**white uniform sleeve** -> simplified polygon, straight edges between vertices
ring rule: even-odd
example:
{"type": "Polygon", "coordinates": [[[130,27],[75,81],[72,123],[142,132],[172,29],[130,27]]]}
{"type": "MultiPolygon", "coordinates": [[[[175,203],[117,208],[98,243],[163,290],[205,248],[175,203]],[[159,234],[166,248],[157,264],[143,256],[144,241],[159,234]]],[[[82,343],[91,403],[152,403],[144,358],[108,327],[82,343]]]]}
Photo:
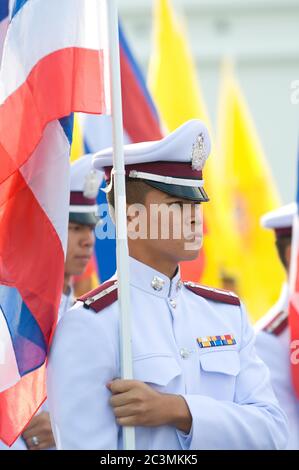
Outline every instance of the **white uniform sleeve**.
{"type": "Polygon", "coordinates": [[[270,372],[273,389],[278,401],[288,417],[290,433],[287,450],[299,450],[299,403],[295,396],[289,367],[290,361],[289,342],[288,331],[284,331],[285,338],[279,337],[263,331],[258,331],[256,338],[256,350],[258,354],[268,367],[270,372]]]}
{"type": "Polygon", "coordinates": [[[55,333],[49,359],[47,379],[48,401],[53,431],[58,449],[116,449],[118,444],[118,428],[109,401],[111,395],[105,385],[115,377],[116,369],[114,342],[103,325],[99,315],[103,315],[103,312],[96,314],[76,305],[61,319],[55,333]]]}
{"type": "Polygon", "coordinates": [[[184,450],[195,449],[283,449],[286,445],[288,434],[285,415],[279,407],[270,384],[269,371],[262,361],[256,355],[254,345],[254,332],[248,322],[247,315],[241,306],[243,330],[243,338],[240,353],[240,371],[236,379],[234,402],[219,401],[204,395],[184,395],[193,419],[192,428],[188,436],[178,432],[181,445],[184,450]]]}

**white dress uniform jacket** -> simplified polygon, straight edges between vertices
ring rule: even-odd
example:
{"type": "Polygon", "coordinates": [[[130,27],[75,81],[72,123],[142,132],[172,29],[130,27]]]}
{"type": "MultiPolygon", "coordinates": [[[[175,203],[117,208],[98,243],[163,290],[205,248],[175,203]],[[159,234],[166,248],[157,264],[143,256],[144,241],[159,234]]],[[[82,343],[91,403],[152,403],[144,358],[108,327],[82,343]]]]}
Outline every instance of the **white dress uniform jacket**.
{"type": "MultiPolygon", "coordinates": [[[[136,428],[136,449],[266,449],[283,448],[286,443],[287,432],[285,416],[279,407],[271,388],[268,370],[255,354],[253,329],[249,326],[246,314],[237,297],[232,294],[205,288],[188,288],[181,283],[178,274],[171,280],[148,266],[131,258],[130,280],[131,290],[133,363],[134,378],[147,383],[160,392],[183,395],[188,405],[194,422],[188,436],[169,426],[136,428]],[[208,336],[231,335],[235,342],[224,346],[200,347],[200,343],[207,345],[208,336]]],[[[115,419],[109,400],[111,395],[105,384],[120,376],[119,329],[119,313],[116,298],[117,289],[115,282],[108,282],[93,292],[92,299],[85,296],[85,305],[80,301],[60,320],[51,350],[48,370],[48,399],[53,429],[58,449],[122,449],[122,432],[115,419]]]]}
{"type": "Polygon", "coordinates": [[[258,354],[270,369],[272,385],[281,407],[287,415],[289,422],[289,438],[287,446],[287,450],[299,450],[299,402],[294,393],[290,370],[290,344],[287,307],[288,307],[288,289],[287,284],[284,284],[278,301],[264,317],[255,326],[257,332],[256,347],[258,354]]]}
{"type": "MultiPolygon", "coordinates": [[[[71,308],[71,307],[74,303],[74,298],[72,289],[70,289],[67,295],[63,294],[62,294],[58,315],[58,321],[59,321],[61,317],[65,314],[67,310],[71,308]]],[[[23,438],[20,436],[11,447],[6,446],[0,439],[0,451],[3,450],[27,450],[27,447],[25,442],[23,438]]],[[[40,411],[48,411],[48,405],[47,401],[45,401],[40,409],[40,411]]]]}

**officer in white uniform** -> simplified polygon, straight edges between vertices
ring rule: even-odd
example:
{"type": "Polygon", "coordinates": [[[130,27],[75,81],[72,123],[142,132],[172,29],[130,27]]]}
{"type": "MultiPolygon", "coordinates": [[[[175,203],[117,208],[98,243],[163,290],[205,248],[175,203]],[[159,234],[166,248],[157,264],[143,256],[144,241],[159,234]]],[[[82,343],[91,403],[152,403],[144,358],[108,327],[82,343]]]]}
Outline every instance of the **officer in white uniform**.
{"type": "MultiPolygon", "coordinates": [[[[103,173],[93,168],[92,163],[92,154],[83,156],[71,165],[69,223],[68,246],[65,264],[65,280],[59,309],[58,320],[69,310],[74,303],[74,298],[71,280],[71,276],[77,274],[82,274],[93,251],[94,241],[94,228],[98,220],[97,211],[96,199],[103,177],[103,173]]],[[[37,419],[31,422],[23,434],[10,448],[0,441],[0,450],[26,450],[29,448],[41,449],[44,441],[51,442],[51,427],[49,417],[47,401],[41,406],[41,412],[37,414],[37,419]]]]}
{"type": "MultiPolygon", "coordinates": [[[[53,430],[58,449],[123,449],[122,425],[136,426],[136,449],[276,449],[285,447],[287,436],[286,419],[275,398],[270,383],[268,370],[255,353],[253,332],[243,306],[233,293],[181,282],[178,261],[196,257],[201,243],[202,220],[193,235],[196,249],[183,251],[181,240],[134,240],[129,237],[133,364],[134,381],[120,380],[119,317],[116,276],[79,300],[60,322],[54,336],[48,368],[48,396],[53,430]]],[[[209,200],[203,188],[202,169],[210,150],[209,135],[204,125],[198,120],[191,120],[160,141],[129,145],[124,149],[127,181],[127,203],[131,204],[132,188],[141,182],[146,193],[143,203],[146,208],[163,201],[181,210],[184,203],[192,209],[191,223],[200,203],[209,200]]],[[[105,167],[107,180],[111,177],[112,149],[107,149],[97,154],[93,163],[96,168],[105,167]]],[[[188,231],[183,241],[192,239],[188,231]]],[[[128,223],[128,233],[135,233],[128,223]]]]}
{"type": "MultiPolygon", "coordinates": [[[[288,283],[283,283],[280,297],[275,305],[270,309],[268,313],[255,324],[255,328],[257,333],[256,348],[259,355],[264,361],[270,369],[272,385],[281,406],[287,415],[289,422],[289,437],[287,449],[299,450],[299,402],[295,395],[292,382],[290,367],[290,333],[288,323],[288,283]]],[[[296,212],[296,204],[292,203],[266,214],[262,219],[262,225],[266,228],[275,230],[276,240],[279,256],[288,274],[289,270],[292,230],[293,218],[296,212]]]]}

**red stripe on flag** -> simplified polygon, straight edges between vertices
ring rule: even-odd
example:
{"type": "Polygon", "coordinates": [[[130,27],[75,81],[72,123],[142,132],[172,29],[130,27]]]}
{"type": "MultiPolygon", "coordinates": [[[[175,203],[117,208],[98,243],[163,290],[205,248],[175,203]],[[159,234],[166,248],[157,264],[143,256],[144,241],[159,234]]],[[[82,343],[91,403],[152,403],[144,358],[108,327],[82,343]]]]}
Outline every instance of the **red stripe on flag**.
{"type": "Polygon", "coordinates": [[[48,345],[56,320],[56,315],[59,306],[61,291],[63,286],[64,258],[63,250],[60,239],[50,220],[29,188],[20,172],[16,172],[1,185],[0,202],[0,225],[2,229],[0,233],[0,283],[10,286],[17,287],[26,305],[33,314],[43,333],[46,342],[48,345]],[[45,266],[48,274],[45,277],[45,266]]]}
{"type": "Polygon", "coordinates": [[[38,369],[26,375],[15,385],[0,394],[0,434],[1,438],[6,445],[12,445],[17,438],[15,429],[22,430],[18,432],[21,434],[37,410],[42,404],[46,398],[45,371],[45,366],[43,366],[38,369]]]}
{"type": "Polygon", "coordinates": [[[0,183],[10,176],[15,170],[25,163],[36,147],[41,138],[44,128],[50,121],[64,117],[75,111],[94,113],[105,113],[105,105],[103,70],[103,53],[98,51],[80,48],[66,48],[52,53],[40,60],[31,71],[26,80],[0,107],[0,156],[1,162],[0,183]]]}
{"type": "Polygon", "coordinates": [[[144,95],[143,91],[139,85],[130,64],[127,59],[125,54],[121,49],[120,56],[122,91],[122,95],[123,117],[124,127],[129,137],[132,142],[150,141],[162,139],[162,135],[158,121],[154,115],[144,95]]]}

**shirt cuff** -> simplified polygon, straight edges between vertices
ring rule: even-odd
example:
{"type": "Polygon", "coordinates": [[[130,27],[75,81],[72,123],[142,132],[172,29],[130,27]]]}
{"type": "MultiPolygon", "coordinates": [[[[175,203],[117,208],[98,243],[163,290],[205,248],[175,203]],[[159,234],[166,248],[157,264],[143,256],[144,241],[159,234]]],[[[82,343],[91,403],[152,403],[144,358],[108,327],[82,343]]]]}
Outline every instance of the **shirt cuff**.
{"type": "Polygon", "coordinates": [[[190,430],[188,434],[184,433],[184,432],[177,429],[177,434],[182,450],[189,450],[190,448],[193,436],[193,422],[190,430]]]}

